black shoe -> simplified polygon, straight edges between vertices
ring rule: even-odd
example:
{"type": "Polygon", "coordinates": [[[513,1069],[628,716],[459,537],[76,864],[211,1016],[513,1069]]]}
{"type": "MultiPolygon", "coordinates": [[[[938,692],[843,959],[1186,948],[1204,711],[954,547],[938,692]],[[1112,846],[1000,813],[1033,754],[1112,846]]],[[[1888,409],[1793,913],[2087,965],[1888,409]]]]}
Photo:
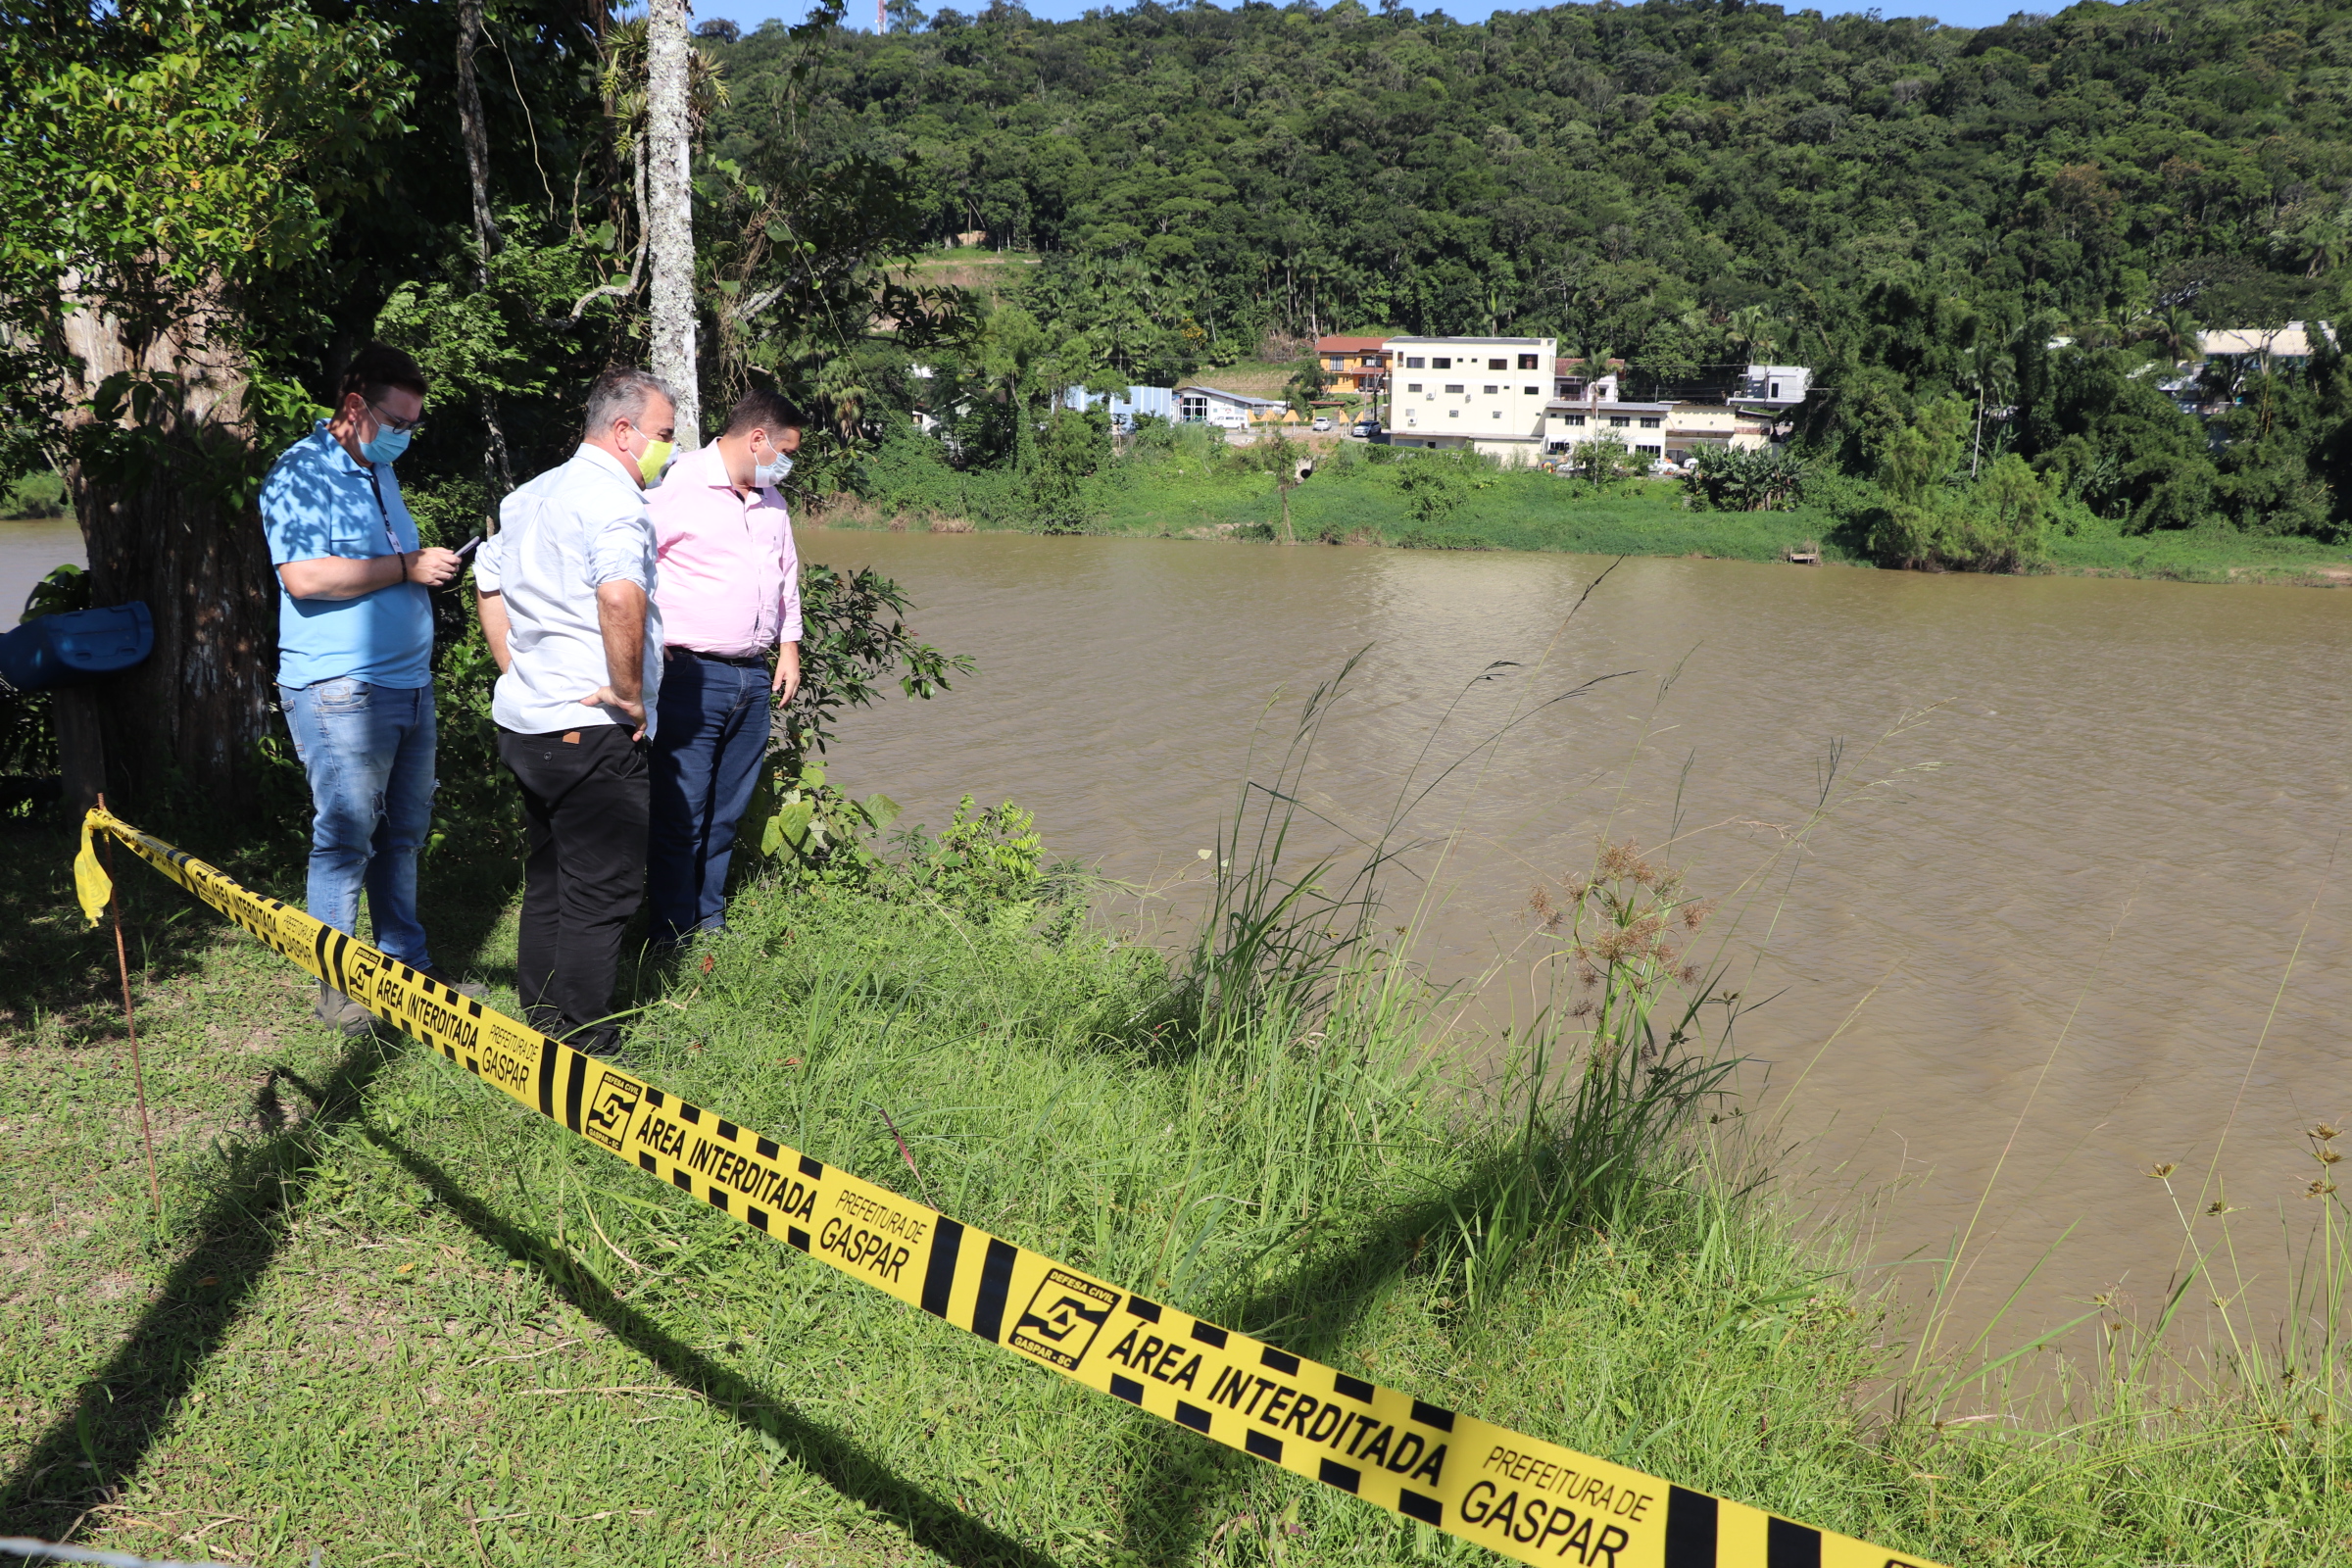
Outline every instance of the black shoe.
{"type": "Polygon", "coordinates": [[[375,1020],[363,1005],[321,980],[314,1005],[317,1017],[349,1038],[358,1039],[370,1033],[375,1020]]]}
{"type": "Polygon", "coordinates": [[[477,982],[456,980],[437,968],[418,968],[416,972],[442,986],[477,1002],[487,1000],[487,988],[477,982]]]}

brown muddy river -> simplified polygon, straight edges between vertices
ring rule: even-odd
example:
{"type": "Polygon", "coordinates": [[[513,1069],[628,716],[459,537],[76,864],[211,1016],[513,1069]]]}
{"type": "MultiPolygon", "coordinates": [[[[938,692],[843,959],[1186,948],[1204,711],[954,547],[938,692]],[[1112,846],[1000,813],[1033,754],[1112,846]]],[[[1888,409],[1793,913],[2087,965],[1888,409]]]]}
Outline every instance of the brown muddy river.
{"type": "MultiPolygon", "coordinates": [[[[1738,985],[1770,1003],[1740,1020],[1747,1102],[1776,1128],[1798,1192],[1857,1222],[1872,1259],[1965,1257],[1954,1319],[1971,1333],[2031,1274],[1997,1343],[2073,1318],[2100,1292],[2152,1318],[2183,1254],[2184,1215],[2227,1199],[2243,1272],[2226,1287],[2272,1318],[2286,1300],[2280,1222],[2300,1237],[2318,1216],[2304,1128],[2352,1117],[2347,1053],[2346,699],[2352,596],[2331,591],[1894,573],[1681,560],[1628,560],[1563,623],[1605,561],[1583,557],[813,531],[803,540],[808,560],[878,566],[911,591],[926,639],[978,658],[980,674],[928,706],[900,699],[848,722],[834,771],[854,791],[885,790],[936,828],[963,791],[1034,808],[1052,848],[1165,892],[1142,907],[1171,927],[1196,908],[1195,880],[1269,700],[1307,688],[1367,643],[1373,650],[1320,746],[1309,785],[1348,823],[1376,824],[1446,706],[1494,660],[1524,667],[1473,690],[1435,754],[1453,758],[1535,700],[1607,671],[1640,672],[1542,712],[1417,814],[1418,829],[1457,833],[1420,956],[1448,979],[1502,963],[1455,1049],[1491,1051],[1494,1022],[1524,1012],[1531,884],[1586,865],[1603,824],[1656,845],[1682,793],[1683,836],[1671,853],[1700,891],[1729,895],[1769,866],[1769,885],[1723,906],[1738,985]],[[1790,850],[1839,745],[1841,805],[1790,850]]],[[[1919,1299],[1933,1270],[1912,1262],[1898,1274],[1919,1299]]],[[[1418,895],[1395,886],[1399,921],[1418,895]]]]}
{"type": "Polygon", "coordinates": [[[0,519],[0,632],[17,627],[27,594],[55,567],[63,564],[85,564],[84,547],[76,521],[71,517],[31,520],[0,519]]]}

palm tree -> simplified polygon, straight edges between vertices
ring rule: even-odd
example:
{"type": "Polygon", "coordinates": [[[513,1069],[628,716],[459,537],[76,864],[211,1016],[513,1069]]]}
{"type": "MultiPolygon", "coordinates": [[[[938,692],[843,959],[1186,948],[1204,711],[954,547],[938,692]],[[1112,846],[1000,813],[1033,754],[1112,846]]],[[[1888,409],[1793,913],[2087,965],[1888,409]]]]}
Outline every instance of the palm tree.
{"type": "Polygon", "coordinates": [[[1595,328],[1586,327],[1578,338],[1577,362],[1588,383],[1606,375],[1610,367],[1610,349],[1606,340],[1595,328]]]}
{"type": "Polygon", "coordinates": [[[2015,383],[2015,362],[1990,339],[1980,339],[1963,352],[1962,376],[1974,393],[1975,413],[1970,470],[1972,480],[1977,476],[1981,464],[1984,416],[1988,398],[2005,399],[2015,383]]]}
{"type": "Polygon", "coordinates": [[[830,410],[835,430],[846,447],[855,444],[859,434],[863,411],[871,396],[864,372],[865,368],[857,358],[845,355],[829,359],[820,369],[816,381],[816,392],[830,410]]]}
{"type": "Polygon", "coordinates": [[[1769,362],[1778,348],[1778,324],[1766,307],[1761,305],[1751,305],[1732,311],[1727,322],[1730,331],[1743,346],[1754,363],[1769,362]]]}
{"type": "Polygon", "coordinates": [[[2165,344],[2176,365],[2197,358],[2200,352],[2201,324],[2184,307],[2175,306],[2163,314],[2158,326],[2159,340],[2165,344]]]}
{"type": "Polygon", "coordinates": [[[2268,236],[2274,251],[2285,260],[2306,262],[2305,276],[2315,278],[2342,264],[2352,252],[2352,201],[2339,201],[2329,205],[2316,198],[2292,205],[2282,216],[2285,220],[2268,236]]]}
{"type": "Polygon", "coordinates": [[[1015,462],[1017,470],[1026,472],[1035,466],[1035,429],[1030,401],[1039,389],[1040,376],[1051,352],[1047,335],[1033,316],[1017,306],[1008,306],[992,313],[979,337],[986,389],[1000,401],[1011,405],[1015,428],[1015,462]]]}

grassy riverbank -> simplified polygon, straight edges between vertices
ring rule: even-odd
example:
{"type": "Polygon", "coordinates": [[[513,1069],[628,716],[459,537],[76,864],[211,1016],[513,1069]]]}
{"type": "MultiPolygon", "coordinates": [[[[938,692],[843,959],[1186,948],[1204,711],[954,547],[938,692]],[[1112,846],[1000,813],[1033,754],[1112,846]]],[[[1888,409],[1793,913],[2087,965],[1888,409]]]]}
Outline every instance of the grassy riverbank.
{"type": "MultiPolygon", "coordinates": [[[[1466,466],[1443,487],[1416,492],[1402,480],[1401,448],[1380,452],[1333,437],[1314,437],[1296,451],[1316,461],[1316,471],[1290,494],[1291,529],[1301,542],[1437,549],[1544,551],[1779,561],[1792,548],[1812,546],[1830,563],[1869,564],[1865,529],[1837,508],[1817,504],[1772,513],[1695,511],[1680,480],[1628,479],[1597,485],[1536,471],[1466,466]]],[[[1005,471],[954,472],[927,440],[893,443],[868,464],[866,498],[846,501],[818,514],[825,526],[958,531],[977,527],[1129,536],[1269,541],[1280,536],[1284,504],[1264,447],[1233,448],[1196,427],[1152,447],[1138,442],[1089,480],[1057,521],[1041,521],[1032,486],[1005,471]]],[[[2217,528],[2124,535],[2114,524],[2084,514],[2065,516],[2045,528],[2034,571],[2211,582],[2352,583],[2352,551],[2297,536],[2257,536],[2217,528]]]]}
{"type": "MultiPolygon", "coordinates": [[[[302,977],[147,872],[122,868],[166,1216],[151,1222],[107,934],[75,929],[62,830],[14,828],[1,880],[5,1162],[3,1523],[128,1550],[270,1563],[465,1562],[1477,1563],[1482,1553],[1131,1413],[873,1294],[633,1173],[397,1040],[350,1048],[310,1023],[302,977]]],[[[2333,1386],[2317,1352],[2202,1393],[2092,1366],[2046,1430],[2026,1407],[1974,1427],[1891,1414],[1881,1376],[1900,1365],[1900,1326],[1813,1249],[1702,1096],[1704,1058],[1641,1056],[1531,1102],[1427,1065],[1428,1004],[1377,963],[1349,971],[1301,925],[1271,946],[1173,961],[1123,933],[1041,919],[1038,905],[763,887],[736,900],[733,933],[671,975],[640,974],[636,1050],[662,1083],[955,1214],[1362,1374],[1649,1470],[1952,1564],[2303,1563],[2328,1559],[2352,1525],[2333,1386]]],[[[496,869],[449,859],[427,881],[443,959],[512,998],[512,886],[496,869]]],[[[1226,886],[1236,931],[1282,932],[1247,864],[1226,886]]],[[[256,885],[300,891],[290,856],[220,858],[256,885]]],[[[1640,903],[1657,896],[1627,873],[1606,884],[1640,903]]]]}
{"type": "MultiPolygon", "coordinates": [[[[1289,450],[1317,463],[1313,476],[1290,491],[1291,527],[1299,541],[1465,550],[1547,550],[1601,554],[1704,555],[1770,562],[1799,543],[1815,543],[1832,559],[1845,559],[1846,549],[1832,537],[1837,518],[1817,511],[1762,514],[1691,512],[1675,483],[1624,480],[1598,487],[1539,472],[1445,463],[1445,485],[1417,492],[1400,481],[1408,466],[1388,461],[1404,453],[1319,437],[1289,450]]],[[[1278,537],[1284,509],[1268,447],[1231,448],[1206,429],[1169,431],[1156,447],[1138,442],[1084,485],[1075,515],[1054,528],[1114,536],[1268,540],[1278,537]]],[[[822,515],[827,526],[963,529],[973,527],[1036,531],[1041,527],[1028,485],[1004,470],[956,473],[938,462],[935,442],[906,441],[886,446],[867,466],[867,498],[836,506],[822,515]]]]}

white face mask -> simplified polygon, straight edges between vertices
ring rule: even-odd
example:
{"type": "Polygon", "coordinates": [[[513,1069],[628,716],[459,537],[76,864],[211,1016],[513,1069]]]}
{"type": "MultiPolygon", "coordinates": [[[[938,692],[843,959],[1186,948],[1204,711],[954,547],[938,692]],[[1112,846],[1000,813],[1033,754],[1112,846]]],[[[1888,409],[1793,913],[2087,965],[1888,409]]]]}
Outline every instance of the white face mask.
{"type": "Polygon", "coordinates": [[[777,452],[767,463],[756,463],[752,483],[756,487],[764,488],[779,485],[792,470],[794,465],[792,457],[777,452]]]}

